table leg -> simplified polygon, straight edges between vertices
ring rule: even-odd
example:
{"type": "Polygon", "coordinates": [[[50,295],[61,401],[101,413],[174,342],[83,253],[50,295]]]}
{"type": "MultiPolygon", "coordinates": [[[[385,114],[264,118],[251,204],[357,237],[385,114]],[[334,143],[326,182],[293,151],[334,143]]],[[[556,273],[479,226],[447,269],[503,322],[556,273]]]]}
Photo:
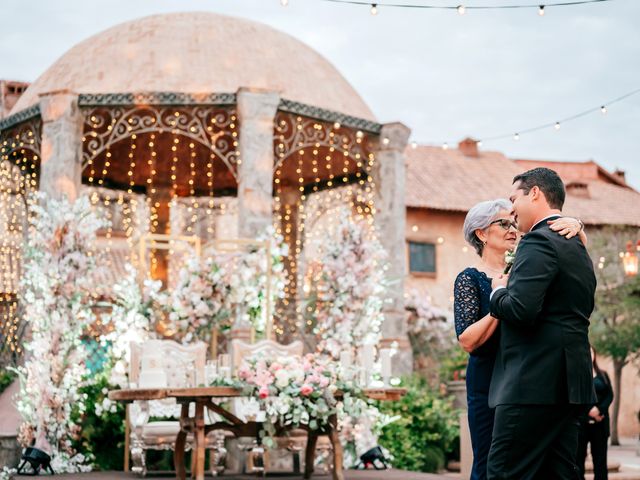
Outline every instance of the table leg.
{"type": "Polygon", "coordinates": [[[329,436],[333,451],[334,456],[333,469],[333,480],[344,480],[343,451],[339,436],[339,433],[337,427],[337,419],[336,415],[332,415],[329,420],[329,436]]]}
{"type": "Polygon", "coordinates": [[[189,421],[188,415],[189,411],[189,404],[183,404],[181,408],[180,429],[176,439],[174,450],[174,466],[176,470],[176,478],[179,480],[186,480],[186,473],[184,457],[185,457],[185,447],[187,434],[186,427],[189,421]]]}
{"type": "Polygon", "coordinates": [[[196,400],[195,423],[195,430],[194,434],[196,442],[195,448],[193,453],[195,454],[195,480],[204,480],[205,454],[205,426],[204,413],[205,403],[202,399],[196,400]]]}
{"type": "Polygon", "coordinates": [[[313,431],[309,431],[308,436],[305,454],[305,467],[304,478],[309,479],[313,473],[314,469],[315,454],[318,437],[317,433],[313,431]]]}

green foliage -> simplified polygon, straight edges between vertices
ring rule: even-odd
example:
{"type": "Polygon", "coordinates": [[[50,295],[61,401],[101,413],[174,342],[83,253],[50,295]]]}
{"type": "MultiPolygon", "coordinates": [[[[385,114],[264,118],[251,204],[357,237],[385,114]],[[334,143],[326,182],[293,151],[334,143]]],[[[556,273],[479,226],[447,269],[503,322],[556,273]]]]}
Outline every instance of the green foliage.
{"type": "Polygon", "coordinates": [[[107,398],[108,390],[116,388],[108,384],[107,372],[102,372],[95,377],[90,385],[82,387],[81,392],[86,396],[84,401],[85,407],[85,412],[73,412],[78,417],[81,428],[80,436],[74,446],[76,450],[88,456],[92,456],[94,460],[94,468],[101,470],[122,470],[124,455],[125,410],[123,405],[119,403],[112,403],[107,398]],[[101,415],[96,414],[96,405],[101,415]]]}
{"type": "Polygon", "coordinates": [[[413,377],[407,383],[408,393],[399,402],[381,402],[379,407],[382,412],[390,416],[399,415],[400,419],[384,427],[380,440],[380,445],[388,449],[394,458],[393,467],[412,471],[436,472],[444,467],[446,458],[453,456],[458,448],[459,434],[458,413],[453,407],[450,398],[442,398],[438,392],[430,388],[424,379],[413,377]]]}
{"type": "Polygon", "coordinates": [[[16,375],[13,371],[2,369],[0,369],[0,393],[1,393],[15,380],[16,376],[16,375]]]}
{"type": "Polygon", "coordinates": [[[442,382],[447,382],[453,380],[463,380],[466,376],[466,369],[470,355],[459,346],[455,344],[449,351],[447,356],[443,357],[440,368],[440,378],[442,382]]]}
{"type": "Polygon", "coordinates": [[[625,251],[628,240],[637,238],[639,230],[619,227],[609,227],[596,232],[591,236],[592,242],[590,249],[591,255],[599,264],[596,269],[598,284],[596,295],[596,307],[592,317],[591,340],[599,354],[609,355],[615,360],[624,364],[629,360],[637,356],[640,351],[640,276],[625,277],[618,254],[625,251]]]}

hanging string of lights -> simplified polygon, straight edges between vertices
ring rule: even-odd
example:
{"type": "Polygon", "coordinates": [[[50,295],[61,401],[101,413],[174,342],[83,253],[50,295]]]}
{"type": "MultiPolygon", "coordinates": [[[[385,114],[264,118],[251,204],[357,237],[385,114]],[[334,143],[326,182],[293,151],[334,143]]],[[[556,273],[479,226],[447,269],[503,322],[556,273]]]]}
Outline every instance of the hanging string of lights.
{"type": "MultiPolygon", "coordinates": [[[[507,133],[481,137],[478,141],[478,146],[482,146],[483,142],[512,138],[516,141],[520,140],[522,135],[553,128],[555,131],[559,131],[564,124],[599,111],[602,115],[606,115],[609,111],[609,107],[614,104],[621,102],[626,99],[640,93],[640,87],[623,95],[580,112],[557,120],[507,133]]],[[[443,149],[447,149],[452,142],[442,142],[426,141],[422,142],[414,141],[411,144],[412,148],[417,148],[418,144],[441,145],[443,149]]]]}
{"type": "MultiPolygon", "coordinates": [[[[445,5],[410,3],[374,3],[358,0],[319,0],[325,2],[365,6],[369,7],[371,15],[378,15],[380,8],[401,8],[431,10],[454,10],[460,15],[464,15],[469,10],[487,10],[510,9],[536,9],[539,16],[544,16],[547,8],[574,6],[586,4],[609,2],[614,0],[583,0],[547,3],[543,4],[513,4],[491,5],[466,5],[462,4],[454,5],[445,5]]],[[[282,6],[288,6],[290,0],[279,0],[282,6]]]]}

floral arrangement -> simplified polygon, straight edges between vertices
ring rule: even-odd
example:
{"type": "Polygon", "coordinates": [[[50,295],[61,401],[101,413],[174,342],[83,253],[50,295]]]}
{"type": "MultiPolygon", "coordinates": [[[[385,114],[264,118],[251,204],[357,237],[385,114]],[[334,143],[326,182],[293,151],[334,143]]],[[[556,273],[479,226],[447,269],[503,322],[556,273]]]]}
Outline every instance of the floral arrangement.
{"type": "MultiPolygon", "coordinates": [[[[379,445],[379,439],[383,428],[402,417],[383,414],[376,405],[359,397],[350,397],[338,405],[339,431],[340,439],[344,452],[344,463],[349,468],[356,468],[360,462],[359,457],[372,448],[379,445]]],[[[392,459],[391,454],[383,448],[386,458],[392,459]]]]}
{"type": "Polygon", "coordinates": [[[448,347],[452,342],[452,338],[451,333],[452,329],[450,313],[443,309],[433,306],[428,295],[422,294],[415,290],[412,290],[405,299],[405,309],[410,312],[408,323],[410,333],[416,336],[420,336],[423,340],[437,347],[448,347]]]}
{"type": "Polygon", "coordinates": [[[270,251],[266,252],[264,247],[251,246],[248,250],[228,252],[220,252],[212,248],[206,249],[203,260],[193,253],[180,271],[178,283],[165,302],[171,327],[186,344],[195,339],[208,341],[213,327],[228,327],[232,320],[236,325],[251,326],[259,332],[264,331],[266,323],[266,304],[269,255],[271,260],[271,309],[273,313],[276,299],[284,297],[284,288],[286,281],[283,258],[287,255],[287,247],[282,237],[270,230],[257,240],[262,241],[269,239],[270,251]]]}
{"type": "Polygon", "coordinates": [[[505,263],[504,274],[508,274],[514,263],[516,254],[516,248],[512,249],[514,250],[507,250],[505,253],[504,259],[505,263]]]}
{"type": "Polygon", "coordinates": [[[328,425],[330,416],[336,413],[337,400],[333,397],[338,387],[336,373],[329,363],[309,353],[302,358],[293,356],[289,357],[282,357],[271,360],[256,358],[245,360],[238,370],[238,376],[244,391],[247,395],[257,398],[261,408],[266,414],[264,441],[266,446],[272,446],[277,427],[281,425],[294,426],[305,425],[312,429],[321,429],[328,425]]]}
{"type": "Polygon", "coordinates": [[[192,253],[187,260],[178,275],[178,283],[171,293],[165,300],[165,307],[169,313],[168,317],[170,326],[178,335],[184,343],[189,343],[197,339],[209,342],[212,329],[228,317],[228,311],[226,307],[228,288],[224,270],[218,262],[218,255],[213,255],[203,259],[192,253]]]}
{"type": "Polygon", "coordinates": [[[271,302],[270,311],[274,312],[276,300],[284,298],[286,279],[284,268],[284,259],[288,254],[288,247],[284,242],[283,237],[275,232],[273,228],[269,228],[264,234],[258,237],[259,243],[268,241],[269,252],[265,251],[265,247],[250,247],[248,251],[239,252],[223,257],[224,267],[226,273],[228,292],[227,301],[228,308],[234,317],[234,321],[241,326],[251,325],[258,332],[264,332],[266,324],[266,301],[271,302]],[[271,277],[270,294],[271,298],[267,299],[267,290],[269,259],[271,264],[271,277]]]}
{"type": "Polygon", "coordinates": [[[126,276],[113,286],[110,300],[111,312],[101,318],[106,331],[99,339],[100,343],[109,352],[110,384],[123,387],[128,385],[127,376],[131,342],[142,342],[155,336],[153,325],[157,322],[161,304],[165,301],[160,293],[160,289],[162,285],[160,281],[145,280],[141,288],[137,278],[137,272],[131,264],[125,264],[126,276]]]}
{"type": "Polygon", "coordinates": [[[74,472],[91,470],[85,457],[73,449],[72,442],[78,435],[80,427],[73,420],[72,410],[84,411],[84,397],[80,391],[87,374],[85,366],[86,352],[81,341],[83,330],[95,320],[91,308],[91,293],[86,289],[87,281],[96,267],[96,256],[91,252],[96,231],[107,224],[92,212],[88,198],[82,196],[72,203],[64,199],[60,200],[50,199],[40,192],[31,201],[30,229],[25,251],[25,264],[21,287],[24,318],[31,330],[31,338],[25,343],[26,359],[24,366],[17,369],[22,385],[16,405],[23,419],[18,438],[24,446],[35,440],[35,446],[51,454],[53,467],[56,472],[74,472]]]}
{"type": "Polygon", "coordinates": [[[380,336],[380,329],[383,319],[382,311],[386,285],[386,253],[378,239],[375,229],[363,220],[357,220],[346,215],[341,217],[338,227],[338,238],[327,244],[312,280],[311,295],[308,302],[315,304],[311,307],[316,325],[316,333],[319,338],[319,350],[337,358],[342,350],[347,349],[354,351],[356,346],[366,343],[377,343],[380,336]]]}

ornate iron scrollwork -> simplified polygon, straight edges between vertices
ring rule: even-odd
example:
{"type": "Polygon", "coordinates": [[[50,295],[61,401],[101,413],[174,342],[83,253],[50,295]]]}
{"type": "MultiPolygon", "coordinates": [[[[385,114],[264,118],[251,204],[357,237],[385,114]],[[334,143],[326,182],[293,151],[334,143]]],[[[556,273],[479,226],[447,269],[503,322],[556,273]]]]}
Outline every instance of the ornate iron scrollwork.
{"type": "Polygon", "coordinates": [[[186,137],[205,146],[225,163],[234,176],[237,176],[238,144],[237,132],[233,131],[237,123],[235,108],[215,105],[184,105],[176,106],[144,105],[82,107],[84,117],[85,145],[83,151],[83,168],[89,163],[118,142],[130,139],[133,134],[156,133],[173,133],[186,137]]]}
{"type": "Polygon", "coordinates": [[[342,156],[345,152],[349,157],[355,160],[359,157],[366,158],[369,152],[369,136],[360,130],[356,131],[350,128],[346,128],[338,122],[330,123],[303,116],[298,116],[285,112],[277,112],[275,120],[274,152],[276,160],[274,164],[274,171],[278,169],[288,157],[300,150],[313,147],[324,147],[331,148],[342,156]]]}

